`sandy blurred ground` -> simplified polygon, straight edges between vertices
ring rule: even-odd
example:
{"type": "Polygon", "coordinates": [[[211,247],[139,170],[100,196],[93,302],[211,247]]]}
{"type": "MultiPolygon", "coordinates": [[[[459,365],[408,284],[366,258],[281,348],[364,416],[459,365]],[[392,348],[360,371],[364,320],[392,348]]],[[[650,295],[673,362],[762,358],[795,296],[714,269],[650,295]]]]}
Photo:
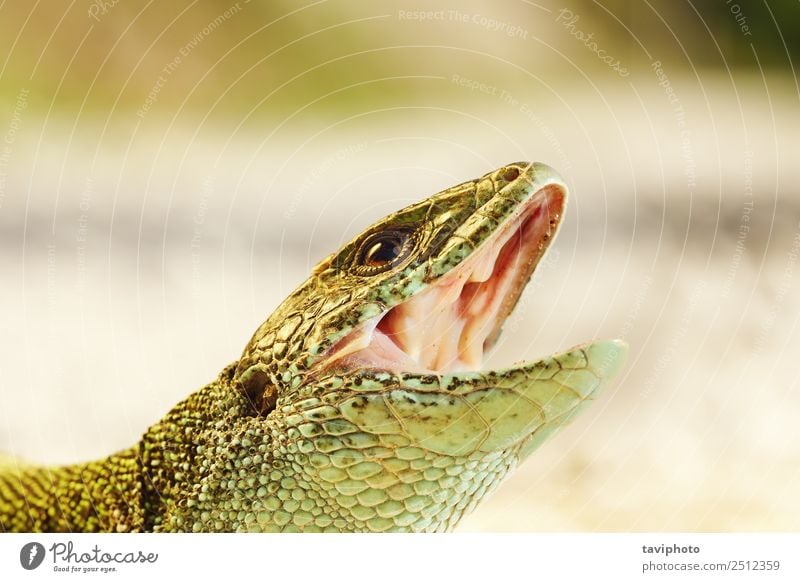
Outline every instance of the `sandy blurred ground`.
{"type": "MultiPolygon", "coordinates": [[[[4,102],[6,148],[0,154],[0,450],[47,463],[88,460],[128,446],[173,404],[208,381],[238,356],[255,328],[306,275],[313,264],[376,219],[408,203],[514,160],[540,160],[560,170],[573,192],[563,230],[512,317],[489,366],[537,358],[596,337],[625,337],[632,355],[620,381],[570,427],[538,451],[459,528],[464,531],[797,531],[800,527],[800,328],[800,164],[800,120],[795,77],[758,72],[693,74],[666,67],[673,101],[655,71],[646,66],[627,81],[606,72],[587,78],[579,68],[526,76],[502,58],[472,71],[469,59],[484,58],[463,50],[463,60],[419,63],[440,71],[416,82],[420,97],[412,106],[402,94],[350,116],[263,118],[247,114],[228,122],[159,113],[62,116],[26,105],[36,97],[20,91],[4,102]],[[497,94],[465,89],[453,75],[498,87],[497,94]]],[[[483,51],[522,41],[479,31],[483,51]]],[[[570,58],[595,58],[569,36],[559,41],[570,58]]],[[[531,23],[532,38],[558,39],[551,24],[541,38],[531,23]]]]}

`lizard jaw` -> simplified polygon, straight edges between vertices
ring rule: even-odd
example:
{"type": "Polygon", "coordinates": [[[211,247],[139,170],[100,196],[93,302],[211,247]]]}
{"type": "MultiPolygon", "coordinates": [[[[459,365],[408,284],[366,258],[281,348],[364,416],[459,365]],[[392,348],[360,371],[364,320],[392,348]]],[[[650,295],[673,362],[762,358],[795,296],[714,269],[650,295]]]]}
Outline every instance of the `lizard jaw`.
{"type": "Polygon", "coordinates": [[[507,219],[464,261],[414,296],[366,322],[342,339],[332,352],[327,363],[352,369],[365,368],[410,373],[444,373],[480,369],[485,352],[495,343],[503,323],[515,305],[533,271],[554,237],[563,214],[566,196],[563,187],[551,184],[537,191],[507,219]]]}

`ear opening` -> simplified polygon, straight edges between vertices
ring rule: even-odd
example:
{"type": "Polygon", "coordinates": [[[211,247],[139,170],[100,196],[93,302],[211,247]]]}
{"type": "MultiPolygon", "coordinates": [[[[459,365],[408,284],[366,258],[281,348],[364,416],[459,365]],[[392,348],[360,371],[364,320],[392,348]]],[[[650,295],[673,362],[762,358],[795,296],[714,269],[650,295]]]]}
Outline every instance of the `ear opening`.
{"type": "Polygon", "coordinates": [[[277,388],[270,381],[268,370],[263,363],[257,363],[242,372],[235,380],[235,386],[246,399],[254,416],[267,416],[271,411],[275,409],[277,400],[277,388]]]}

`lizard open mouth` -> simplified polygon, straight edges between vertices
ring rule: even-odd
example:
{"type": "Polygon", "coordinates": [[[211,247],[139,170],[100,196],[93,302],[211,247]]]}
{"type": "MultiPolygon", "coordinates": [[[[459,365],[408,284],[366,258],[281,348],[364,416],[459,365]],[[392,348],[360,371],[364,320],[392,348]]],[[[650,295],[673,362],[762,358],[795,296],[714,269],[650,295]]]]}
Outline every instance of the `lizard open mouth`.
{"type": "Polygon", "coordinates": [[[562,217],[565,203],[565,192],[559,185],[549,184],[535,192],[493,230],[463,261],[418,293],[361,325],[341,340],[331,351],[328,362],[349,368],[378,368],[393,372],[420,373],[445,373],[480,369],[485,353],[496,341],[503,323],[517,302],[534,269],[552,241],[562,217]]]}
{"type": "MultiPolygon", "coordinates": [[[[620,368],[627,352],[626,343],[616,340],[595,340],[543,358],[493,370],[481,370],[485,352],[495,344],[504,323],[557,232],[564,213],[568,189],[556,172],[542,163],[515,162],[474,180],[459,184],[386,217],[318,264],[309,285],[327,294],[317,306],[317,320],[329,323],[306,332],[304,357],[281,375],[286,394],[300,400],[293,407],[282,408],[270,399],[276,411],[296,410],[290,417],[302,435],[319,435],[324,452],[335,446],[360,447],[359,439],[337,442],[356,433],[370,435],[366,442],[385,443],[381,451],[408,445],[431,454],[475,459],[496,452],[521,460],[585,407],[620,368]]],[[[273,338],[256,335],[251,345],[271,345],[273,350],[287,350],[286,339],[303,320],[290,303],[273,338]]],[[[263,361],[251,365],[244,380],[261,390],[270,373],[263,361]]]]}

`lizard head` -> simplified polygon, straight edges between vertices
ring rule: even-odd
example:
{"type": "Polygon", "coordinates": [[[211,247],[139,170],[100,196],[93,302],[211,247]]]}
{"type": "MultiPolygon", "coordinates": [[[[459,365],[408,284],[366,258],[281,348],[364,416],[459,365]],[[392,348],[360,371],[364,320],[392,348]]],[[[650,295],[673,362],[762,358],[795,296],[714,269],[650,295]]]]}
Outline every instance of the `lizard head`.
{"type": "MultiPolygon", "coordinates": [[[[589,403],[620,367],[628,350],[622,341],[595,341],[537,361],[498,370],[481,370],[484,353],[496,342],[505,321],[558,230],[565,209],[567,189],[560,177],[544,164],[518,162],[439,193],[379,221],[317,265],[310,279],[300,286],[256,332],[238,364],[233,378],[275,441],[282,468],[292,467],[293,481],[326,500],[331,509],[320,518],[306,511],[299,527],[292,516],[277,529],[298,528],[441,530],[450,528],[520,461],[589,403]]],[[[262,529],[276,529],[275,517],[265,517],[262,529]]],[[[276,497],[275,506],[286,505],[276,497]]]]}

